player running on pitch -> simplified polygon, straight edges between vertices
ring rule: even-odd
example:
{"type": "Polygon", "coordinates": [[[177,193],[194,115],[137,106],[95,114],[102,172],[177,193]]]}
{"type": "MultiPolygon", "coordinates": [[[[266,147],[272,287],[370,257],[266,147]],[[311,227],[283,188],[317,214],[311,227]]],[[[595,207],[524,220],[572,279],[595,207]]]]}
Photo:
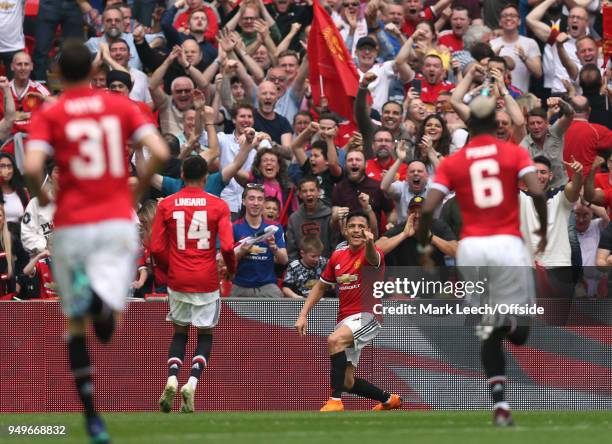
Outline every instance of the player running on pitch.
{"type": "Polygon", "coordinates": [[[355,370],[360,358],[361,350],[377,336],[381,329],[380,318],[374,314],[374,305],[380,302],[372,296],[372,282],[384,280],[384,260],[382,251],[374,245],[374,236],[370,230],[368,214],[361,211],[353,211],[347,215],[345,233],[348,245],[334,251],[318,282],[310,292],[295,324],[298,334],[304,337],[307,329],[307,315],[331,285],[338,285],[339,295],[339,309],[336,328],[328,338],[328,342],[331,365],[331,397],[320,410],[325,412],[345,410],[341,399],[343,391],[378,401],[373,410],[385,410],[396,409],[401,406],[401,398],[397,395],[387,393],[364,379],[355,378],[355,370]]]}
{"type": "MultiPolygon", "coordinates": [[[[152,230],[151,250],[158,264],[167,269],[170,312],[166,318],[173,323],[174,333],[168,352],[168,380],[159,401],[161,411],[170,413],[178,385],[177,377],[183,362],[190,324],[198,329],[196,350],[193,355],[189,380],[181,389],[181,411],[185,413],[194,412],[194,396],[197,383],[204,368],[208,365],[213,339],[213,330],[219,319],[221,305],[219,289],[219,278],[216,272],[216,248],[215,241],[219,235],[222,254],[230,275],[235,274],[235,260],[229,207],[222,199],[203,191],[207,177],[207,163],[200,155],[187,158],[183,163],[181,176],[186,185],[182,190],[167,197],[159,203],[152,230]]],[[[254,136],[252,128],[251,142],[254,136]]]]}
{"type": "Polygon", "coordinates": [[[106,443],[110,441],[105,425],[94,408],[90,360],[85,339],[87,317],[91,316],[96,335],[101,342],[109,342],[115,329],[115,313],[123,309],[136,268],[138,232],[132,217],[134,197],[128,185],[129,174],[126,145],[130,139],[147,146],[152,156],[140,181],[137,194],[148,186],[151,177],[168,157],[168,148],[153,125],[127,97],[91,89],[89,85],[94,72],[89,51],[81,41],[68,40],[63,44],[59,60],[60,73],[65,90],[57,102],[34,113],[24,166],[32,185],[31,190],[39,190],[39,202],[43,207],[50,199],[41,188],[45,162],[48,156],[54,156],[60,172],[53,235],[53,274],[58,285],[63,310],[68,319],[68,354],[79,397],[85,410],[87,430],[94,443],[106,443]]]}
{"type": "MultiPolygon", "coordinates": [[[[496,127],[495,114],[495,99],[479,95],[469,106],[469,119],[470,141],[465,147],[443,160],[438,167],[422,211],[421,224],[417,233],[420,244],[426,255],[429,247],[425,246],[431,224],[433,211],[451,190],[455,190],[463,221],[463,226],[457,254],[457,263],[466,280],[476,281],[480,278],[476,267],[489,267],[488,281],[489,291],[488,299],[481,300],[481,304],[522,304],[535,302],[535,289],[530,256],[521,237],[519,219],[519,180],[523,180],[533,200],[542,229],[537,232],[541,239],[539,250],[544,251],[546,243],[547,212],[546,198],[538,181],[535,168],[527,150],[514,144],[500,141],[493,136],[496,127]]],[[[483,320],[477,331],[481,341],[481,355],[494,405],[494,424],[500,426],[513,425],[510,408],[504,397],[504,387],[506,382],[504,357],[502,344],[505,337],[517,346],[525,343],[529,333],[529,321],[513,316],[497,316],[493,321],[483,320]]]]}

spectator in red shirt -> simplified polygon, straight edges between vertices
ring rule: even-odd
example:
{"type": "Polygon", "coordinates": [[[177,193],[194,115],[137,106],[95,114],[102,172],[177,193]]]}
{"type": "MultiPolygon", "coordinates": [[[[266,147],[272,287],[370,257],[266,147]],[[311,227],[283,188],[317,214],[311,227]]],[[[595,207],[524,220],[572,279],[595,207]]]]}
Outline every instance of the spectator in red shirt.
{"type": "MultiPolygon", "coordinates": [[[[591,123],[588,120],[591,109],[587,99],[583,96],[576,96],[571,99],[571,104],[575,111],[574,119],[567,131],[565,135],[563,157],[565,162],[569,162],[572,156],[579,162],[584,165],[585,173],[587,175],[598,152],[612,148],[612,131],[602,125],[591,123]]],[[[566,170],[571,180],[572,170],[566,166],[566,170]]]]}
{"type": "Polygon", "coordinates": [[[445,73],[442,60],[438,55],[430,54],[424,58],[423,66],[421,70],[423,74],[416,76],[421,78],[422,82],[421,91],[421,100],[425,103],[435,106],[436,101],[441,91],[449,91],[455,88],[453,84],[444,80],[445,73]]]}
{"type": "Polygon", "coordinates": [[[404,10],[405,20],[401,31],[408,36],[412,35],[418,23],[424,21],[434,21],[442,11],[452,3],[452,0],[440,0],[434,5],[430,7],[424,8],[423,4],[423,0],[406,0],[404,3],[404,10]]]}
{"type": "MultiPolygon", "coordinates": [[[[367,160],[366,165],[366,176],[380,182],[396,159],[393,158],[394,140],[392,133],[387,128],[379,128],[374,133],[372,147],[375,158],[367,160]]],[[[397,174],[398,176],[396,180],[404,180],[406,175],[407,165],[402,163],[397,174]]]]}
{"type": "Polygon", "coordinates": [[[452,52],[463,50],[463,37],[469,28],[471,23],[471,19],[467,8],[463,6],[453,6],[452,13],[450,18],[451,30],[444,31],[439,34],[439,44],[448,47],[452,52]]]}
{"type": "Polygon", "coordinates": [[[205,12],[208,23],[204,36],[205,40],[212,42],[215,42],[215,38],[219,30],[217,17],[213,10],[208,6],[205,5],[203,0],[178,0],[175,4],[168,9],[171,10],[174,8],[174,14],[181,8],[186,5],[187,9],[176,16],[173,26],[180,32],[184,32],[188,30],[189,26],[188,23],[191,16],[195,11],[201,10],[205,12]]]}

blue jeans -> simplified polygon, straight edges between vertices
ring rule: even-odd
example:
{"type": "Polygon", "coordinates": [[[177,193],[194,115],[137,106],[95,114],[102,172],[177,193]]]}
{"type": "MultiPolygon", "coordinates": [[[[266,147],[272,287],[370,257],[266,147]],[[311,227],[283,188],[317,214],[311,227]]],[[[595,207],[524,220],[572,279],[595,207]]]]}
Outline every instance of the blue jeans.
{"type": "Polygon", "coordinates": [[[82,13],[78,5],[75,1],[67,0],[41,0],[36,26],[34,56],[33,57],[34,69],[32,75],[33,80],[47,81],[47,71],[49,64],[49,56],[55,37],[55,32],[58,24],[62,25],[62,38],[67,38],[71,37],[83,39],[84,35],[82,13]]]}

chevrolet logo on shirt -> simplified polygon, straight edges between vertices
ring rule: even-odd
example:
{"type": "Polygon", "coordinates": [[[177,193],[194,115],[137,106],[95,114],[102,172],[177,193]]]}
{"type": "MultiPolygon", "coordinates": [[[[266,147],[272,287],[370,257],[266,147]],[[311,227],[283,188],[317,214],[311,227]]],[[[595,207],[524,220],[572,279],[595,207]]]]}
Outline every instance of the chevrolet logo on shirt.
{"type": "Polygon", "coordinates": [[[352,282],[354,282],[358,280],[358,275],[350,274],[347,274],[349,273],[338,276],[336,279],[339,285],[340,284],[348,284],[352,282]]]}

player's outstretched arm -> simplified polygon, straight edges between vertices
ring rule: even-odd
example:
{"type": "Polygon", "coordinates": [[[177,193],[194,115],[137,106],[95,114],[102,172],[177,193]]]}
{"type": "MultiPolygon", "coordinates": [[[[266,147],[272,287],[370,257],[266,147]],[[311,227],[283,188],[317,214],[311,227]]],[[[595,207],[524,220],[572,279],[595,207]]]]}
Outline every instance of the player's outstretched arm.
{"type": "Polygon", "coordinates": [[[308,314],[316,304],[320,300],[324,293],[326,289],[331,287],[327,284],[320,281],[315,284],[315,285],[310,292],[298,317],[294,326],[300,336],[305,336],[307,329],[307,318],[308,314]]]}
{"type": "Polygon", "coordinates": [[[369,265],[373,266],[378,268],[381,264],[381,256],[376,247],[374,241],[374,234],[369,230],[363,230],[362,234],[366,239],[365,258],[369,265]]]}

